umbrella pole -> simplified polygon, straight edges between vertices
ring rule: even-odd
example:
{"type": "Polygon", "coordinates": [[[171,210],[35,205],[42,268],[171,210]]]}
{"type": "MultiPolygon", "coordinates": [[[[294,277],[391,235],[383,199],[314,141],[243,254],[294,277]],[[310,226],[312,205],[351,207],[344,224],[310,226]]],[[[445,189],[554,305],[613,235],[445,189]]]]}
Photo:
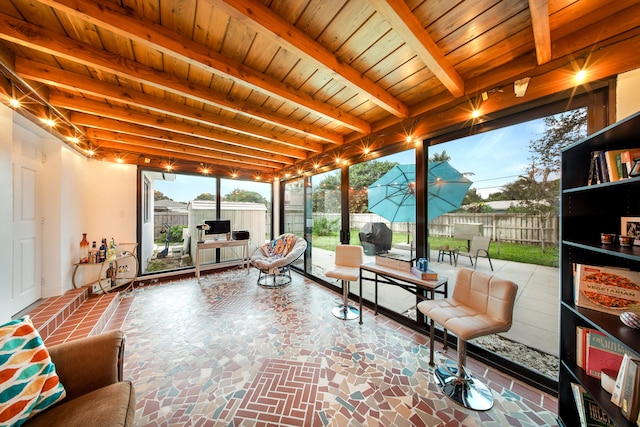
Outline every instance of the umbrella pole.
{"type": "Polygon", "coordinates": [[[410,241],[410,224],[411,223],[407,222],[407,242],[409,245],[410,241]]]}

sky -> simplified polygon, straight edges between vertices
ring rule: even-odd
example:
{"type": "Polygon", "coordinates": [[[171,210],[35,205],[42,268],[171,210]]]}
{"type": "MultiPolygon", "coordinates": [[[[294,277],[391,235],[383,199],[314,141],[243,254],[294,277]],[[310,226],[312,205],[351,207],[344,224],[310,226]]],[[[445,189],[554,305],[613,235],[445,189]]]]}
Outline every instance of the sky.
{"type": "Polygon", "coordinates": [[[542,118],[509,127],[495,130],[436,145],[429,148],[429,157],[444,150],[451,158],[449,163],[461,173],[472,173],[466,176],[473,182],[471,188],[475,188],[480,195],[485,199],[489,194],[501,191],[502,186],[516,180],[524,173],[529,162],[529,141],[540,137],[545,128],[542,118]]]}
{"type": "MultiPolygon", "coordinates": [[[[542,118],[520,124],[483,133],[436,145],[429,148],[429,157],[444,150],[450,157],[450,164],[462,173],[468,173],[467,177],[473,182],[472,187],[484,198],[501,190],[501,186],[518,179],[524,172],[528,163],[530,140],[539,138],[545,128],[542,118]]],[[[203,193],[215,193],[211,178],[196,176],[176,175],[176,181],[155,181],[155,188],[175,201],[186,202],[203,193]]],[[[250,182],[225,179],[221,183],[221,192],[223,196],[238,188],[243,188],[260,193],[268,200],[272,197],[269,183],[250,182]]],[[[392,155],[380,160],[396,161],[402,164],[414,163],[413,150],[392,155]]]]}

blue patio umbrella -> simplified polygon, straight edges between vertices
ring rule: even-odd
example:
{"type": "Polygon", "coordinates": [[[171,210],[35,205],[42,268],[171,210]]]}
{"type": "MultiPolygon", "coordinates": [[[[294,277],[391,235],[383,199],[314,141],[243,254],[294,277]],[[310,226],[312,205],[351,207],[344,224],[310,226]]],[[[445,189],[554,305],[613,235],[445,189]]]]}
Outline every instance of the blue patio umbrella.
{"type": "Polygon", "coordinates": [[[430,162],[428,170],[428,209],[427,222],[431,221],[439,216],[459,208],[472,182],[448,163],[444,161],[442,162],[430,162]]]}
{"type": "MultiPolygon", "coordinates": [[[[415,222],[416,202],[415,193],[416,187],[415,183],[416,179],[415,165],[396,165],[375,182],[368,187],[368,205],[369,211],[377,214],[391,222],[415,222]]],[[[472,182],[455,169],[447,162],[430,162],[428,170],[428,211],[427,220],[429,221],[443,214],[458,209],[472,182]]]]}

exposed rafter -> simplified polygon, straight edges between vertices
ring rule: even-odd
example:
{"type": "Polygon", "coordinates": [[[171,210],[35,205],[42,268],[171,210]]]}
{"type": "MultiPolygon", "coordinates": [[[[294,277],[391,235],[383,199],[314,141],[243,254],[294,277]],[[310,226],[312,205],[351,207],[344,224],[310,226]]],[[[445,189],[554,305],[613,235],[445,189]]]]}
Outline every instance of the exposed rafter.
{"type": "Polygon", "coordinates": [[[322,69],[329,69],[335,77],[352,87],[368,95],[373,102],[398,117],[407,117],[409,108],[403,103],[378,86],[372,81],[337,57],[302,31],[289,23],[258,0],[207,0],[236,18],[246,22],[249,27],[258,27],[260,32],[268,36],[275,41],[282,44],[286,48],[298,54],[322,69]]]}
{"type": "Polygon", "coordinates": [[[551,38],[549,20],[549,13],[548,0],[529,0],[529,7],[531,15],[533,33],[534,37],[537,61],[538,65],[541,65],[550,61],[552,56],[551,53],[551,38]]]}
{"type": "Polygon", "coordinates": [[[41,125],[87,156],[109,161],[124,157],[129,162],[156,168],[170,162],[200,174],[203,163],[223,171],[241,171],[240,176],[265,179],[324,162],[324,170],[335,167],[336,155],[361,156],[363,139],[384,150],[390,144],[405,144],[406,136],[427,137],[470,125],[470,108],[480,108],[483,120],[489,120],[509,108],[526,109],[526,103],[571,90],[577,65],[588,72],[584,88],[599,86],[599,80],[640,67],[640,1],[614,0],[551,2],[547,0],[459,0],[448,2],[390,0],[290,1],[234,0],[190,0],[179,5],[159,0],[116,2],[108,0],[0,0],[0,101],[8,105],[16,90],[26,102],[15,109],[37,123],[45,115],[59,118],[56,125],[41,125]],[[516,98],[511,89],[515,80],[531,78],[525,97],[516,98]],[[490,92],[482,101],[481,93],[490,92]]]}
{"type": "Polygon", "coordinates": [[[385,17],[392,27],[415,52],[420,59],[455,97],[460,97],[464,95],[464,82],[452,65],[426,31],[422,25],[403,0],[369,0],[373,7],[385,17]]]}

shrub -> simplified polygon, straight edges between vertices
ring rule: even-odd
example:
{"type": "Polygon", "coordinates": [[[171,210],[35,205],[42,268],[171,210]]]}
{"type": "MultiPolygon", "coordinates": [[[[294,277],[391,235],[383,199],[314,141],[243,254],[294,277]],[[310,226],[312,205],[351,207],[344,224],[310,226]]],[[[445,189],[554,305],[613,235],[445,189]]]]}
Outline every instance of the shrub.
{"type": "Polygon", "coordinates": [[[313,225],[313,234],[319,236],[329,236],[339,231],[339,219],[335,219],[329,222],[325,216],[317,220],[314,220],[313,225]]]}

